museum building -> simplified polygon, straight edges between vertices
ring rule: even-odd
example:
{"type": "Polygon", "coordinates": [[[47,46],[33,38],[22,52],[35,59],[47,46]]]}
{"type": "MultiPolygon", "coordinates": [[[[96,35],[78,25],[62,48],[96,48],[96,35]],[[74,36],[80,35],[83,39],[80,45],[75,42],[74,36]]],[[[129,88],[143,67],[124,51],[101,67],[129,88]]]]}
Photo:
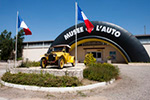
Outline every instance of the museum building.
{"type": "Polygon", "coordinates": [[[78,62],[83,62],[86,54],[88,53],[92,53],[95,58],[96,58],[97,62],[106,62],[108,58],[111,58],[112,62],[117,63],[139,62],[150,62],[150,35],[139,35],[135,36],[130,33],[126,30],[114,24],[106,22],[94,21],[91,23],[95,26],[94,27],[93,31],[90,33],[87,32],[84,23],[79,23],[77,29],[75,29],[75,25],[67,29],[58,36],[55,40],[43,41],[33,41],[25,42],[23,43],[24,47],[23,52],[23,60],[27,59],[31,61],[39,61],[43,55],[47,52],[49,47],[56,45],[65,44],[67,44],[71,46],[70,54],[75,56],[75,36],[77,33],[78,38],[77,41],[78,49],[77,47],[78,55],[78,62]]]}

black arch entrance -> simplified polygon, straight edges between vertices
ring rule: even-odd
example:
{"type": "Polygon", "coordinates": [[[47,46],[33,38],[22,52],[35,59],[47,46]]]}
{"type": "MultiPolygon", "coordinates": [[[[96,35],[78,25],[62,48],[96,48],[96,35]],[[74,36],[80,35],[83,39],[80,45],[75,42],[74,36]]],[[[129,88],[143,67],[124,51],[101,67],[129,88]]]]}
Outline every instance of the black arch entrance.
{"type": "Polygon", "coordinates": [[[134,36],[126,30],[122,28],[121,27],[111,23],[105,22],[93,21],[92,23],[94,26],[94,28],[92,32],[90,33],[87,32],[84,23],[82,23],[78,24],[78,28],[76,29],[75,30],[75,26],[73,26],[69,28],[59,35],[55,40],[51,46],[57,45],[60,44],[68,44],[73,47],[75,42],[75,34],[79,35],[78,36],[78,40],[77,38],[78,44],[86,42],[89,40],[96,41],[101,41],[110,44],[120,51],[120,52],[123,56],[127,62],[150,62],[150,59],[146,51],[143,46],[135,36],[134,36]]]}

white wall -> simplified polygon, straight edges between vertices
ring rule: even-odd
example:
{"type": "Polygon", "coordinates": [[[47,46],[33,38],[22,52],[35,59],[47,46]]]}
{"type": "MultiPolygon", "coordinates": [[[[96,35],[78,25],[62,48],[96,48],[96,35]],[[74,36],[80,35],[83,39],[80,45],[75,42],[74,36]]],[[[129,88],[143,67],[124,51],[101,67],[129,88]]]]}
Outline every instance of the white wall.
{"type": "Polygon", "coordinates": [[[32,48],[34,49],[30,48],[28,49],[23,49],[23,60],[26,60],[27,57],[29,61],[40,61],[42,55],[44,55],[48,50],[48,48],[32,48]]]}
{"type": "Polygon", "coordinates": [[[147,52],[150,58],[150,44],[145,44],[143,45],[147,52]]]}

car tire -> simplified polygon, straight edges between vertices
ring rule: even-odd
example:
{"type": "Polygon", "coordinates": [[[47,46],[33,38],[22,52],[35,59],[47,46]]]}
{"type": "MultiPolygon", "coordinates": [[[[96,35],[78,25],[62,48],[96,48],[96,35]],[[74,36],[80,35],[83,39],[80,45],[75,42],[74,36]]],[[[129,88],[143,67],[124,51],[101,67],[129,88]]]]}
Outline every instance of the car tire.
{"type": "Polygon", "coordinates": [[[71,63],[73,67],[75,67],[75,63],[71,63]]]}
{"type": "Polygon", "coordinates": [[[71,62],[73,68],[75,65],[75,60],[72,64],[71,62]]]}
{"type": "Polygon", "coordinates": [[[63,69],[64,65],[64,63],[65,63],[63,58],[61,57],[58,61],[58,67],[59,69],[63,69]]]}
{"type": "Polygon", "coordinates": [[[44,58],[42,58],[40,63],[41,67],[42,68],[46,68],[47,64],[47,60],[44,58]]]}
{"type": "Polygon", "coordinates": [[[75,65],[75,59],[74,57],[74,62],[72,63],[71,63],[74,68],[75,65]]]}

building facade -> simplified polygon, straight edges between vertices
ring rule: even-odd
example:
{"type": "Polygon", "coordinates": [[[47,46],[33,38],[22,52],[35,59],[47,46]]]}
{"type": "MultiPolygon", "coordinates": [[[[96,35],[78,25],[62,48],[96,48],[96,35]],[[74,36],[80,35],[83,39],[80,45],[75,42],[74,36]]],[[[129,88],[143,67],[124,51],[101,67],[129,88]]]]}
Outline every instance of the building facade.
{"type": "Polygon", "coordinates": [[[119,26],[108,22],[93,21],[92,23],[94,27],[91,33],[87,33],[86,27],[84,23],[81,23],[77,25],[78,27],[73,26],[67,29],[63,32],[53,41],[54,40],[46,41],[42,41],[24,42],[23,58],[26,59],[33,61],[39,61],[42,55],[45,54],[50,46],[58,45],[63,44],[67,44],[71,46],[71,47],[70,51],[71,55],[75,55],[75,35],[77,35],[78,54],[77,58],[79,62],[83,62],[86,54],[88,53],[92,53],[95,58],[96,58],[97,62],[106,62],[108,58],[111,58],[112,62],[117,63],[139,62],[150,62],[150,35],[141,35],[135,36],[131,34],[131,33],[119,26]]]}
{"type": "Polygon", "coordinates": [[[24,49],[23,50],[23,59],[25,62],[28,58],[29,61],[40,61],[42,55],[44,55],[48,50],[48,49],[51,45],[53,41],[54,40],[50,40],[48,41],[35,41],[23,42],[24,49]]]}
{"type": "MultiPolygon", "coordinates": [[[[86,54],[91,52],[95,58],[96,58],[98,62],[106,62],[108,57],[111,56],[112,58],[112,62],[117,63],[125,63],[125,61],[124,59],[118,50],[112,46],[106,43],[101,42],[97,41],[91,41],[89,42],[88,42],[78,45],[78,60],[79,62],[83,62],[86,54]]],[[[23,59],[25,60],[27,59],[31,61],[40,61],[41,57],[46,53],[53,42],[55,40],[49,40],[47,41],[33,41],[25,42],[23,43],[24,47],[23,52],[23,59]]],[[[136,35],[135,37],[139,40],[146,50],[149,56],[150,56],[150,35],[136,35]]],[[[75,55],[75,51],[74,49],[70,52],[72,54],[70,55],[75,55]]]]}

